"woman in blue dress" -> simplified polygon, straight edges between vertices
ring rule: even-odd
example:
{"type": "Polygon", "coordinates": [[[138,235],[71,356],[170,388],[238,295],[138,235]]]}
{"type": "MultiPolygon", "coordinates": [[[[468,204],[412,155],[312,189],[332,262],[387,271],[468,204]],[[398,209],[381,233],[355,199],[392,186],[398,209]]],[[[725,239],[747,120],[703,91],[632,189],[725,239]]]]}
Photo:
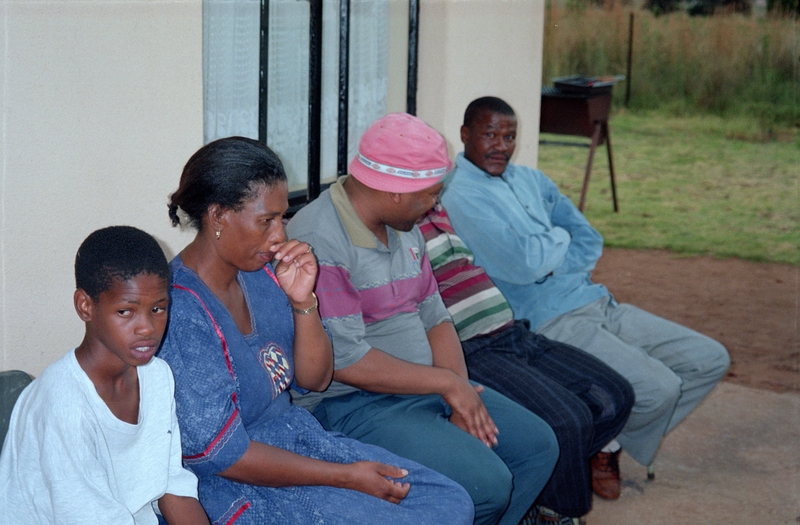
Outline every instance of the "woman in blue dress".
{"type": "Polygon", "coordinates": [[[317,299],[312,292],[318,269],[311,247],[296,240],[285,241],[282,219],[288,207],[288,188],[283,168],[275,153],[255,140],[233,137],[209,143],[194,154],[185,166],[178,189],[170,198],[169,213],[174,226],[181,223],[180,209],[186,222],[197,230],[196,238],[171,262],[170,319],[160,354],[171,366],[175,377],[177,414],[181,428],[184,462],[199,477],[199,497],[213,524],[249,524],[472,523],[473,505],[466,491],[448,478],[382,449],[327,432],[307,410],[291,405],[289,389],[323,391],[332,380],[333,360],[330,340],[317,312],[317,299]]]}

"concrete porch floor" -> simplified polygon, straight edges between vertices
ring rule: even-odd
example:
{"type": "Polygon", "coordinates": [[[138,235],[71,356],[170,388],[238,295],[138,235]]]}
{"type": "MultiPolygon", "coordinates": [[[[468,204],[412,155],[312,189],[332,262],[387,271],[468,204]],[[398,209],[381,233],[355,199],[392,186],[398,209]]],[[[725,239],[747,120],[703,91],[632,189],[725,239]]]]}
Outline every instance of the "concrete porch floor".
{"type": "Polygon", "coordinates": [[[620,463],[623,480],[621,497],[614,502],[594,496],[593,510],[587,515],[587,525],[663,525],[670,524],[727,525],[732,524],[797,525],[800,521],[800,395],[793,393],[776,393],[723,382],[719,384],[695,411],[664,439],[655,461],[655,481],[647,481],[646,470],[623,452],[620,463]]]}

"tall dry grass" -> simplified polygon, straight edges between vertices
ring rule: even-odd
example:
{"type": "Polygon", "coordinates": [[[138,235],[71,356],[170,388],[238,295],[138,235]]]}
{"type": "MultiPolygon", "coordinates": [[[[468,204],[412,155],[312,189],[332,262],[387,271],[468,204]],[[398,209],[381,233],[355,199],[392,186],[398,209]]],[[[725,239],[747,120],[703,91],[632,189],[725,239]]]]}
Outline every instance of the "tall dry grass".
{"type": "MultiPolygon", "coordinates": [[[[634,12],[630,108],[635,109],[667,108],[676,113],[712,112],[723,115],[737,112],[757,116],[764,125],[800,126],[800,23],[793,17],[763,17],[729,14],[706,17],[691,17],[681,12],[656,17],[648,11],[624,6],[613,0],[609,0],[602,7],[571,2],[567,5],[551,0],[548,4],[545,22],[543,84],[548,85],[553,77],[575,74],[594,76],[626,73],[630,13],[634,12]]],[[[615,105],[623,104],[626,86],[621,82],[615,90],[615,105]]]]}

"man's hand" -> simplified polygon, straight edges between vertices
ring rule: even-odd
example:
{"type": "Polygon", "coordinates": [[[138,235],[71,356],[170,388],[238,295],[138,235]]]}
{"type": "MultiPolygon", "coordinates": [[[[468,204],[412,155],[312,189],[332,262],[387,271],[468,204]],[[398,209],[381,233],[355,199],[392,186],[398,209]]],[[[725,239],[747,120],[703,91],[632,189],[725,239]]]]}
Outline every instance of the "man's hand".
{"type": "Polygon", "coordinates": [[[452,322],[443,322],[428,330],[427,335],[432,351],[434,368],[439,368],[450,372],[449,377],[440,383],[443,389],[437,387],[437,391],[451,408],[450,422],[479,439],[490,448],[497,444],[498,429],[491,418],[479,395],[484,390],[481,385],[474,386],[469,382],[467,369],[461,344],[452,322]]]}
{"type": "Polygon", "coordinates": [[[467,381],[459,378],[454,387],[443,395],[444,399],[452,409],[452,414],[450,418],[450,422],[479,439],[490,448],[498,443],[497,436],[499,431],[478,394],[484,390],[480,384],[474,386],[467,381]]]}
{"type": "Polygon", "coordinates": [[[396,504],[406,497],[410,489],[410,484],[386,478],[404,478],[408,473],[405,469],[370,461],[361,461],[349,465],[348,479],[345,483],[344,487],[374,496],[396,504]]]}

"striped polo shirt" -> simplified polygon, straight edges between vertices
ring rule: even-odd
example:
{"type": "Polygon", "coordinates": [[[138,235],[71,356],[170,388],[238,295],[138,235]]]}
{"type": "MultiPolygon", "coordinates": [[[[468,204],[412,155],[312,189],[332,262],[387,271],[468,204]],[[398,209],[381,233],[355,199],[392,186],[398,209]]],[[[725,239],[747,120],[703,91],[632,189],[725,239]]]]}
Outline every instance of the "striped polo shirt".
{"type": "MultiPolygon", "coordinates": [[[[345,368],[357,362],[373,347],[405,361],[432,366],[432,354],[426,332],[442,322],[450,322],[450,316],[441,299],[425,249],[425,240],[416,225],[409,233],[387,228],[388,246],[383,245],[359,218],[342,185],[346,177],[342,177],[319,197],[299,211],[287,225],[287,236],[310,243],[318,259],[319,273],[315,291],[319,300],[319,311],[332,336],[335,370],[345,368]]],[[[334,381],[325,392],[299,396],[293,391],[293,398],[302,406],[313,407],[320,398],[342,395],[357,389],[334,381]]]]}

